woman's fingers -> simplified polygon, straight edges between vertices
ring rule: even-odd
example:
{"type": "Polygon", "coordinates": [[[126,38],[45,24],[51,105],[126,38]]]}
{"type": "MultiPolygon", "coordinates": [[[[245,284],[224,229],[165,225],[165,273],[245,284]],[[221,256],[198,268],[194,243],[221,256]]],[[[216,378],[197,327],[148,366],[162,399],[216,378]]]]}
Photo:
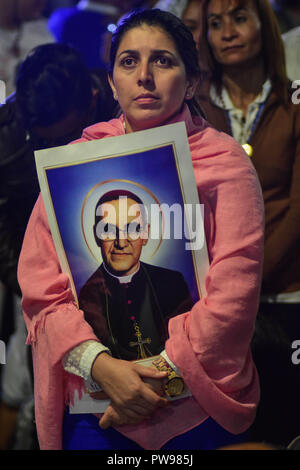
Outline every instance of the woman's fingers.
{"type": "Polygon", "coordinates": [[[145,402],[141,401],[133,403],[132,403],[130,407],[125,407],[123,410],[124,414],[130,417],[136,415],[144,417],[146,417],[150,415],[155,411],[157,407],[151,406],[146,402],[145,402]]]}
{"type": "Polygon", "coordinates": [[[100,420],[99,425],[102,429],[106,429],[112,426],[118,426],[128,424],[136,424],[141,422],[146,418],[142,416],[136,414],[127,415],[113,405],[110,405],[100,420]]]}
{"type": "Polygon", "coordinates": [[[148,385],[142,381],[139,385],[138,390],[133,391],[131,396],[118,397],[118,400],[112,400],[116,405],[117,407],[125,410],[129,408],[130,409],[134,409],[137,405],[144,408],[148,413],[152,413],[156,409],[168,405],[168,400],[157,393],[151,389],[148,385]]]}
{"type": "Polygon", "coordinates": [[[143,379],[144,383],[160,396],[164,396],[165,392],[164,384],[164,380],[159,380],[151,378],[144,377],[143,379]]]}
{"type": "Polygon", "coordinates": [[[146,377],[155,379],[159,380],[163,379],[167,377],[168,373],[164,371],[160,371],[153,366],[147,367],[143,366],[139,364],[133,364],[133,366],[136,371],[140,377],[146,377]]]}
{"type": "Polygon", "coordinates": [[[99,426],[103,429],[107,429],[112,426],[115,425],[115,426],[125,424],[124,420],[121,416],[116,413],[114,409],[110,406],[111,407],[108,407],[106,411],[102,417],[99,422],[99,426]]]}
{"type": "Polygon", "coordinates": [[[143,380],[143,378],[149,378],[160,381],[166,377],[166,373],[157,371],[154,367],[147,368],[129,361],[119,360],[114,358],[103,352],[94,362],[92,373],[93,378],[98,382],[102,389],[109,397],[112,403],[128,417],[128,411],[139,414],[143,416],[154,412],[156,408],[167,405],[168,401],[150,388],[143,380]]]}
{"type": "MultiPolygon", "coordinates": [[[[140,399],[135,402],[131,403],[131,408],[134,412],[139,414],[143,416],[147,416],[151,412],[155,410],[156,406],[150,404],[141,397],[140,399]]],[[[91,392],[93,393],[89,393],[89,394],[93,399],[98,400],[105,400],[109,399],[108,395],[104,392],[91,392]]],[[[129,408],[126,410],[130,410],[129,408]]],[[[125,413],[126,415],[126,411],[125,409],[125,413]]]]}
{"type": "Polygon", "coordinates": [[[160,395],[155,391],[150,386],[143,382],[142,393],[141,395],[142,403],[150,408],[156,408],[165,406],[168,404],[168,400],[164,397],[160,395]]]}

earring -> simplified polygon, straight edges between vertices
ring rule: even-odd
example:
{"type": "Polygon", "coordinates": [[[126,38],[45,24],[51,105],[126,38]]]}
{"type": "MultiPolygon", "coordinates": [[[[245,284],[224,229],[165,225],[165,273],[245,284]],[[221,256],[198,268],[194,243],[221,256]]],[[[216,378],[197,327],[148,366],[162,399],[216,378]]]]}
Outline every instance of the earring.
{"type": "Polygon", "coordinates": [[[190,97],[190,93],[188,91],[186,94],[186,98],[189,98],[190,97]]]}

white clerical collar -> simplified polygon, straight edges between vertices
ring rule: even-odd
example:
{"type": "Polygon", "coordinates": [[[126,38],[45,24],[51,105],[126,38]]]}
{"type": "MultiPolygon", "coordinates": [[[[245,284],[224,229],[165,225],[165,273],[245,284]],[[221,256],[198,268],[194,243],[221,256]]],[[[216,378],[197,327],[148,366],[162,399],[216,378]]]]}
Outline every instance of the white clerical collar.
{"type": "Polygon", "coordinates": [[[120,284],[130,283],[134,275],[138,272],[140,268],[140,263],[138,266],[136,270],[132,273],[128,275],[124,276],[117,276],[111,273],[106,266],[104,262],[103,261],[103,266],[105,270],[109,275],[118,280],[120,284]]]}
{"type": "Polygon", "coordinates": [[[85,10],[94,11],[108,15],[112,16],[120,14],[120,12],[119,8],[113,5],[105,4],[94,3],[92,0],[80,0],[76,7],[81,10],[85,10]]]}

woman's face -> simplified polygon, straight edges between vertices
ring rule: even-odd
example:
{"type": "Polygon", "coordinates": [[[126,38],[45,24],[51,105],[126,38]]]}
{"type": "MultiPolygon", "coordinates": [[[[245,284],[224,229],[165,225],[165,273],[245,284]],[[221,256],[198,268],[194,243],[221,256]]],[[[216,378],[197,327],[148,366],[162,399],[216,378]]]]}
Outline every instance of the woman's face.
{"type": "Polygon", "coordinates": [[[238,1],[210,0],[208,7],[208,40],[213,52],[215,59],[224,66],[240,65],[252,61],[258,57],[262,50],[261,24],[258,13],[252,0],[247,0],[242,4],[239,5],[238,1]]]}
{"type": "Polygon", "coordinates": [[[202,9],[201,0],[190,0],[186,8],[183,13],[182,18],[183,23],[189,28],[193,35],[195,43],[198,47],[202,29],[202,9]]]}
{"type": "Polygon", "coordinates": [[[191,99],[194,93],[195,81],[187,78],[184,64],[173,41],[160,27],[144,25],[129,30],[122,39],[116,54],[112,78],[109,79],[115,97],[119,102],[125,116],[126,132],[130,132],[160,126],[180,110],[185,99],[191,99]]]}

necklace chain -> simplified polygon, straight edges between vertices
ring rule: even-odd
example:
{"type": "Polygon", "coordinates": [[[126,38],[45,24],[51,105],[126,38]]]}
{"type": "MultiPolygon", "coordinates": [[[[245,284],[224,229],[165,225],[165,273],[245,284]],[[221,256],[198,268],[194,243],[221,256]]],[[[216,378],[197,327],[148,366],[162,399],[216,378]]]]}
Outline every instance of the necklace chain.
{"type": "MultiPolygon", "coordinates": [[[[256,127],[265,105],[265,102],[259,104],[259,107],[256,113],[255,118],[251,127],[248,132],[247,138],[245,140],[247,141],[242,146],[250,158],[252,156],[253,152],[253,148],[250,144],[249,142],[250,142],[256,129],[256,127]]],[[[223,96],[223,90],[219,96],[221,101],[221,102],[226,114],[228,124],[230,131],[230,133],[233,137],[233,130],[231,122],[230,113],[230,111],[226,109],[226,107],[223,96]]],[[[246,123],[246,119],[245,121],[244,125],[246,123]]]]}

